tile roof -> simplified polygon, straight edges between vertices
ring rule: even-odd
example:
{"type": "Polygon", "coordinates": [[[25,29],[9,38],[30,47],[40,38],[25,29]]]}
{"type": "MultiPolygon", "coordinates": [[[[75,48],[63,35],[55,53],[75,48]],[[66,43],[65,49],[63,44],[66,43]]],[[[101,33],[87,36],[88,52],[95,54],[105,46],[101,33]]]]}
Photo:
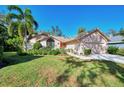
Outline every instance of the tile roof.
{"type": "Polygon", "coordinates": [[[49,38],[50,36],[47,34],[42,33],[37,35],[30,37],[29,41],[30,40],[34,38],[36,38],[36,41],[41,41],[49,38]]]}
{"type": "Polygon", "coordinates": [[[109,40],[109,38],[104,35],[99,29],[96,29],[91,32],[87,33],[83,33],[75,38],[76,39],[73,39],[69,41],[66,42],[75,41],[79,41],[81,37],[82,39],[87,37],[92,34],[96,32],[99,32],[108,42],[109,40]]]}
{"type": "Polygon", "coordinates": [[[75,41],[76,40],[77,41],[81,39],[79,38],[85,38],[90,35],[96,32],[99,32],[105,39],[109,41],[108,37],[106,37],[102,32],[101,33],[99,29],[96,29],[91,32],[87,33],[83,33],[78,36],[75,38],[67,38],[60,36],[50,36],[49,34],[43,33],[37,35],[31,38],[32,40],[32,38],[36,38],[36,41],[41,41],[47,39],[49,39],[51,37],[64,43],[70,42],[71,41],[75,41]]]}
{"type": "Polygon", "coordinates": [[[70,38],[65,38],[61,36],[52,36],[53,38],[58,40],[62,42],[65,42],[71,40],[70,38]]]}

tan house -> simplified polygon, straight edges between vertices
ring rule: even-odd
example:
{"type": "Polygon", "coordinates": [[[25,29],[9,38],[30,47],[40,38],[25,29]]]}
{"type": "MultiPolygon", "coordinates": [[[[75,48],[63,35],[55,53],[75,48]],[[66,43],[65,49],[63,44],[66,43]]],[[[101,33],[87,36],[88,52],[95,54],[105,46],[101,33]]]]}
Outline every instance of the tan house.
{"type": "Polygon", "coordinates": [[[89,48],[87,49],[91,49],[92,54],[102,54],[108,52],[106,51],[107,49],[107,44],[109,40],[102,32],[101,33],[99,29],[95,29],[95,30],[91,32],[84,35],[78,37],[72,40],[70,40],[66,42],[65,43],[66,47],[64,48],[69,49],[73,49],[75,53],[80,54],[78,55],[83,54],[84,54],[83,51],[83,50],[89,48]]]}
{"type": "Polygon", "coordinates": [[[48,34],[42,33],[40,34],[35,36],[29,39],[29,43],[33,46],[33,44],[37,42],[37,41],[41,41],[40,42],[43,47],[47,47],[48,46],[52,47],[56,49],[57,48],[65,48],[64,42],[69,41],[67,40],[71,40],[63,37],[57,36],[51,36],[48,34]]]}
{"type": "Polygon", "coordinates": [[[99,29],[95,29],[94,31],[87,33],[81,35],[77,37],[72,39],[68,39],[63,37],[51,36],[47,34],[42,34],[35,36],[30,39],[30,43],[33,45],[36,41],[40,41],[40,42],[44,48],[45,47],[50,46],[54,48],[61,48],[70,49],[74,51],[74,53],[79,54],[77,55],[84,54],[83,51],[83,50],[87,48],[91,49],[93,55],[94,54],[99,54],[106,53],[107,45],[107,44],[109,40],[99,29]]]}

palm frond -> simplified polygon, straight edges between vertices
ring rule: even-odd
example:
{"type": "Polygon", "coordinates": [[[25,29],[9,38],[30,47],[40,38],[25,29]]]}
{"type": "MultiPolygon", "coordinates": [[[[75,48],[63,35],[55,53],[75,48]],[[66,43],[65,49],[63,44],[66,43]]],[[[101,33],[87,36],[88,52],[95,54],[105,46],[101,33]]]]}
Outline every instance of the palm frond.
{"type": "Polygon", "coordinates": [[[2,24],[0,24],[0,28],[3,30],[7,30],[7,27],[2,24]]]}
{"type": "Polygon", "coordinates": [[[15,10],[18,11],[22,16],[23,14],[23,10],[22,12],[21,7],[20,9],[18,5],[10,5],[7,7],[9,11],[15,10]]]}
{"type": "Polygon", "coordinates": [[[27,32],[28,30],[29,35],[33,34],[33,27],[32,22],[31,24],[29,20],[27,23],[26,21],[27,32]]]}
{"type": "Polygon", "coordinates": [[[25,31],[24,33],[25,29],[24,30],[25,26],[23,23],[19,23],[18,29],[18,33],[21,39],[24,39],[24,35],[25,31]]]}
{"type": "Polygon", "coordinates": [[[15,25],[11,22],[8,26],[8,32],[9,36],[12,36],[13,34],[13,25],[15,25]]]}
{"type": "Polygon", "coordinates": [[[32,12],[31,11],[29,8],[26,8],[24,12],[25,15],[31,15],[32,12]]]}
{"type": "Polygon", "coordinates": [[[8,22],[8,23],[14,19],[21,20],[21,16],[19,15],[17,15],[13,13],[10,13],[6,15],[6,22],[8,22]]]}
{"type": "Polygon", "coordinates": [[[37,30],[38,26],[38,24],[34,19],[32,15],[27,15],[25,16],[26,20],[26,21],[30,21],[34,26],[34,29],[37,30]]]}
{"type": "Polygon", "coordinates": [[[12,35],[17,34],[18,22],[11,22],[10,24],[9,22],[8,28],[8,32],[9,36],[14,36],[12,35]]]}
{"type": "Polygon", "coordinates": [[[32,15],[25,15],[25,20],[28,20],[29,22],[29,20],[33,22],[34,19],[32,15]]]}
{"type": "Polygon", "coordinates": [[[38,24],[35,20],[33,21],[35,28],[36,31],[38,28],[38,24]]]}

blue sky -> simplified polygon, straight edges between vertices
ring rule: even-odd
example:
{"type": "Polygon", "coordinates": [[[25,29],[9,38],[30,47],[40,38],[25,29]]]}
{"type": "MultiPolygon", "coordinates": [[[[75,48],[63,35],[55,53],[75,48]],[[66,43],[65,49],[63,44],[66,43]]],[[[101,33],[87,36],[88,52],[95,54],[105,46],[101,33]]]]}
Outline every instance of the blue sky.
{"type": "MultiPolygon", "coordinates": [[[[30,8],[33,14],[33,15],[38,23],[39,23],[39,27],[38,31],[43,30],[45,30],[46,31],[51,29],[51,26],[55,26],[58,25],[59,27],[66,36],[75,36],[79,27],[83,27],[86,28],[87,31],[91,30],[97,27],[101,29],[103,31],[101,32],[107,33],[110,29],[114,29],[118,31],[121,27],[124,27],[124,6],[92,6],[94,5],[87,6],[81,5],[83,6],[69,6],[71,5],[65,6],[50,6],[37,5],[33,6],[19,6],[24,9],[25,8],[30,8]]],[[[6,7],[7,6],[0,6],[0,11],[5,13],[7,12],[6,7]]]]}

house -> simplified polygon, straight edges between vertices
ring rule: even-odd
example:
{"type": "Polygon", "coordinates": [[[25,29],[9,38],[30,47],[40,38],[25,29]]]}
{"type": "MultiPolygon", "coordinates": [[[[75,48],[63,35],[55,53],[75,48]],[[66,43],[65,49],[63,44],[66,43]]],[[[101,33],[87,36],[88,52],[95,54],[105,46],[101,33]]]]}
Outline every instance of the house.
{"type": "Polygon", "coordinates": [[[80,54],[78,55],[83,54],[84,54],[84,49],[91,49],[91,53],[94,54],[102,54],[107,52],[107,44],[109,40],[102,32],[101,33],[99,29],[94,29],[96,30],[91,31],[93,32],[87,33],[84,35],[78,37],[69,41],[68,41],[65,43],[66,47],[65,48],[69,49],[73,49],[75,53],[80,54]]]}
{"type": "Polygon", "coordinates": [[[58,36],[51,36],[48,34],[43,34],[43,33],[33,37],[30,39],[30,43],[33,45],[36,41],[40,41],[40,42],[44,48],[45,47],[50,46],[54,48],[61,48],[70,49],[74,51],[74,53],[78,54],[79,55],[84,54],[83,51],[83,50],[87,48],[91,49],[92,54],[97,54],[106,53],[107,45],[107,44],[109,40],[99,29],[97,29],[93,30],[94,31],[88,33],[82,34],[79,36],[75,38],[71,38],[71,39],[58,36]]]}
{"type": "Polygon", "coordinates": [[[108,46],[114,46],[120,48],[124,48],[124,36],[119,36],[121,35],[112,36],[111,34],[110,39],[109,43],[108,41],[108,46]]]}
{"type": "Polygon", "coordinates": [[[57,48],[64,48],[64,42],[68,41],[69,39],[59,36],[52,36],[48,34],[44,33],[41,33],[41,34],[34,36],[29,39],[29,44],[30,42],[31,46],[34,46],[32,45],[38,41],[40,41],[40,42],[43,47],[47,47],[48,46],[52,47],[56,49],[57,48]]]}

